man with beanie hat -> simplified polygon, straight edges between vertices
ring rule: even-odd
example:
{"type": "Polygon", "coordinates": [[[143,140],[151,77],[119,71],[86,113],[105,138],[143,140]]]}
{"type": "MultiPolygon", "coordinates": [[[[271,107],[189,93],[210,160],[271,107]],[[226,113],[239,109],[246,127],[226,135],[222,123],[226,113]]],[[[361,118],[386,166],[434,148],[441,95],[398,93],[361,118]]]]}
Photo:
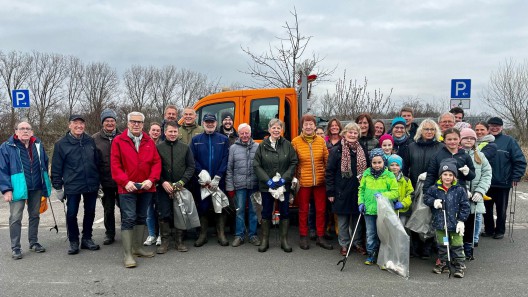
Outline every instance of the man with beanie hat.
{"type": "Polygon", "coordinates": [[[234,144],[234,143],[238,137],[238,135],[235,129],[234,128],[234,118],[231,112],[222,112],[221,117],[222,125],[218,128],[218,132],[228,137],[230,146],[234,144]]]}
{"type": "Polygon", "coordinates": [[[497,146],[497,151],[496,156],[491,163],[493,172],[491,186],[487,194],[492,200],[485,201],[486,213],[484,216],[485,230],[483,236],[487,237],[492,236],[496,239],[501,239],[504,237],[505,229],[506,213],[508,205],[508,198],[511,187],[516,185],[524,175],[526,168],[526,159],[516,140],[510,136],[502,134],[503,126],[503,120],[498,117],[491,117],[488,121],[489,129],[490,133],[495,137],[495,143],[497,146]],[[497,214],[496,222],[494,222],[493,212],[493,205],[495,205],[497,214]]]}
{"type": "Polygon", "coordinates": [[[116,121],[117,116],[114,110],[110,109],[105,109],[101,114],[102,129],[91,137],[94,139],[100,162],[98,165],[99,173],[99,177],[102,189],[103,195],[102,199],[101,199],[104,211],[104,223],[106,231],[103,243],[105,246],[113,243],[115,239],[115,205],[119,205],[117,186],[114,180],[112,179],[110,161],[111,149],[111,145],[114,138],[121,133],[117,128],[116,121]]]}

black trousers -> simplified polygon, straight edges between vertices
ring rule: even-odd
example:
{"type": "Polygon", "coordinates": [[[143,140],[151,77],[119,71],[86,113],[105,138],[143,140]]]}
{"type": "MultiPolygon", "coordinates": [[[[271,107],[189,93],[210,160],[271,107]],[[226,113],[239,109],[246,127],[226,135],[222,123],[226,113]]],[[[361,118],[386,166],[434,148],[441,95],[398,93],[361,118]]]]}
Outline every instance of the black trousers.
{"type": "Polygon", "coordinates": [[[484,214],[485,233],[490,235],[497,234],[505,234],[505,230],[506,214],[508,206],[508,200],[509,196],[510,188],[503,188],[491,187],[486,194],[492,198],[492,200],[484,201],[486,210],[486,214],[484,214]],[[495,223],[493,216],[494,214],[493,207],[495,204],[497,218],[495,223]]]}
{"type": "Polygon", "coordinates": [[[102,189],[104,194],[102,198],[102,203],[104,211],[104,225],[106,230],[105,235],[110,238],[115,238],[115,208],[116,204],[119,208],[119,200],[118,195],[117,188],[109,187],[103,187],[102,189]]]}

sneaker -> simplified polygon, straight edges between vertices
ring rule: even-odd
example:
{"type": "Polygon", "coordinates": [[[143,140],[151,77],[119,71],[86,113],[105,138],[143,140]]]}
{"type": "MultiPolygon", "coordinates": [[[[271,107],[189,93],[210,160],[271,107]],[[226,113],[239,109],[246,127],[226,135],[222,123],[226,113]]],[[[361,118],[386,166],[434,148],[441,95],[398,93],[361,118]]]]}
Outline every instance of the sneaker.
{"type": "Polygon", "coordinates": [[[255,235],[250,237],[249,242],[255,246],[260,246],[261,244],[261,242],[257,235],[256,237],[255,235]]]}
{"type": "Polygon", "coordinates": [[[109,245],[115,242],[115,241],[114,237],[112,237],[106,236],[103,242],[104,245],[109,245]]]}
{"type": "Polygon", "coordinates": [[[504,234],[498,234],[498,233],[494,235],[493,238],[494,239],[503,239],[504,238],[504,234]]]}
{"type": "Polygon", "coordinates": [[[453,276],[457,278],[463,278],[464,276],[464,270],[460,269],[458,269],[454,272],[453,276]]]}
{"type": "Polygon", "coordinates": [[[46,251],[46,250],[43,246],[38,243],[35,243],[30,246],[30,249],[37,253],[41,253],[46,251]]]}
{"type": "Polygon", "coordinates": [[[233,241],[232,244],[233,247],[237,247],[243,244],[244,242],[244,241],[241,237],[237,236],[236,236],[233,241]]]}
{"type": "Polygon", "coordinates": [[[12,258],[15,260],[21,259],[23,258],[21,249],[16,249],[12,251],[12,258]]]}
{"type": "Polygon", "coordinates": [[[81,249],[86,249],[94,251],[100,249],[100,246],[94,243],[95,242],[91,239],[82,239],[81,244],[81,249]]]}
{"type": "Polygon", "coordinates": [[[437,262],[437,263],[433,269],[432,272],[436,274],[440,274],[449,270],[446,263],[444,262],[437,262]]]}
{"type": "Polygon", "coordinates": [[[70,241],[70,249],[68,250],[68,254],[71,255],[78,254],[79,252],[79,242],[76,242],[70,241]]]}
{"type": "MultiPolygon", "coordinates": [[[[145,246],[150,246],[156,243],[156,238],[155,236],[151,236],[149,235],[146,240],[143,244],[145,246]]],[[[160,239],[160,243],[161,245],[161,241],[160,239]]]]}
{"type": "Polygon", "coordinates": [[[156,239],[156,246],[161,246],[161,241],[162,243],[161,236],[158,236],[156,239]]]}
{"type": "Polygon", "coordinates": [[[375,257],[371,256],[369,256],[364,263],[366,265],[372,265],[376,264],[376,260],[375,257]]]}

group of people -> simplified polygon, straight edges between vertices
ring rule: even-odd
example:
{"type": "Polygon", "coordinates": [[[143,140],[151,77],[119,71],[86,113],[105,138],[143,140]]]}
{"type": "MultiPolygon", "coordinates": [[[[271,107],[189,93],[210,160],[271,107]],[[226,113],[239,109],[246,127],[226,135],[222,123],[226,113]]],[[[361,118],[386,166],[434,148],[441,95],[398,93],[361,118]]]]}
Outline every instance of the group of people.
{"type": "Polygon", "coordinates": [[[309,250],[311,240],[324,249],[334,249],[329,239],[336,233],[341,255],[347,255],[349,247],[366,256],[366,265],[376,264],[380,242],[376,232],[377,198],[380,194],[392,202],[404,227],[412,212],[412,206],[420,195],[433,212],[432,224],[437,237],[424,240],[411,230],[411,255],[429,260],[436,249],[438,257],[433,272],[440,273],[446,270],[447,251],[443,241],[446,229],[449,233],[451,253],[457,277],[464,277],[465,259],[472,259],[473,247],[477,247],[484,213],[484,235],[499,239],[504,237],[509,190],[524,176],[526,160],[516,141],[503,133],[503,119],[493,117],[470,128],[463,120],[463,110],[456,108],[434,120],[426,119],[418,125],[414,121],[412,108],[403,108],[387,130],[382,121],[374,122],[369,114],[360,114],[355,121],[342,126],[338,119],[329,120],[326,130],[318,126],[314,116],[307,114],[300,119],[301,134],[290,141],[283,137],[284,123],[277,119],[269,120],[267,137],[260,144],[251,139],[251,125],[242,122],[235,130],[233,113],[223,112],[219,123],[215,114],[205,114],[200,127],[196,121],[196,112],[191,108],[185,108],[179,124],[177,107],[170,105],[165,110],[162,123],[151,122],[148,132],[144,131],[145,117],[141,112],[129,112],[125,131],[117,129],[117,114],[108,108],[101,113],[101,130],[90,137],[85,131],[85,118],[80,115],[69,116],[69,131],[54,146],[50,177],[48,174],[48,158],[40,140],[35,137],[28,122],[18,122],[13,135],[0,146],[0,189],[10,207],[10,229],[12,258],[23,258],[20,242],[22,213],[27,202],[29,218],[28,236],[30,249],[40,253],[46,250],[38,241],[39,209],[42,197],[53,196],[67,205],[66,219],[69,243],[68,255],[78,254],[80,249],[97,250],[101,247],[91,238],[98,193],[102,194],[105,231],[104,246],[115,242],[115,205],[119,207],[121,215],[121,241],[123,246],[125,267],[136,267],[135,257],[153,257],[155,253],[143,249],[144,245],[157,244],[156,254],[166,254],[172,237],[179,252],[187,251],[183,238],[186,230],[176,228],[174,222],[175,194],[186,189],[193,193],[201,227],[194,246],[199,247],[207,243],[210,221],[215,220],[217,240],[221,246],[229,245],[225,232],[229,214],[235,211],[233,248],[248,242],[258,247],[258,252],[266,252],[270,247],[269,237],[274,218],[278,217],[281,249],[288,253],[293,250],[288,241],[290,203],[295,199],[298,206],[299,248],[309,250]],[[76,220],[82,196],[84,207],[82,237],[76,220]],[[228,207],[217,201],[217,195],[200,196],[204,190],[209,194],[221,193],[229,197],[228,207]],[[492,218],[495,204],[498,219],[492,218]],[[260,222],[261,236],[256,231],[260,222]],[[256,204],[262,205],[257,214],[256,204]]]}

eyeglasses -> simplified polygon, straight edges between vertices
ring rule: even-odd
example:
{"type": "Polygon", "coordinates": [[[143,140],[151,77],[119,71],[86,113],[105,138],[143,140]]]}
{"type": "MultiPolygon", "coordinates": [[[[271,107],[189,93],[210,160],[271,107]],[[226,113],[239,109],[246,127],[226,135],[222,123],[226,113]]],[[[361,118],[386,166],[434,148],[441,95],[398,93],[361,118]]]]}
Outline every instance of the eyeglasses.
{"type": "Polygon", "coordinates": [[[139,125],[144,123],[145,122],[141,121],[130,120],[129,123],[133,125],[139,125]]]}
{"type": "Polygon", "coordinates": [[[404,127],[396,126],[392,129],[397,130],[403,130],[406,128],[404,127]]]}
{"type": "Polygon", "coordinates": [[[17,130],[24,131],[31,131],[32,129],[33,128],[24,127],[20,127],[22,128],[17,128],[17,130]]]}
{"type": "Polygon", "coordinates": [[[433,132],[437,129],[433,128],[424,128],[423,130],[426,132],[433,132]]]}

